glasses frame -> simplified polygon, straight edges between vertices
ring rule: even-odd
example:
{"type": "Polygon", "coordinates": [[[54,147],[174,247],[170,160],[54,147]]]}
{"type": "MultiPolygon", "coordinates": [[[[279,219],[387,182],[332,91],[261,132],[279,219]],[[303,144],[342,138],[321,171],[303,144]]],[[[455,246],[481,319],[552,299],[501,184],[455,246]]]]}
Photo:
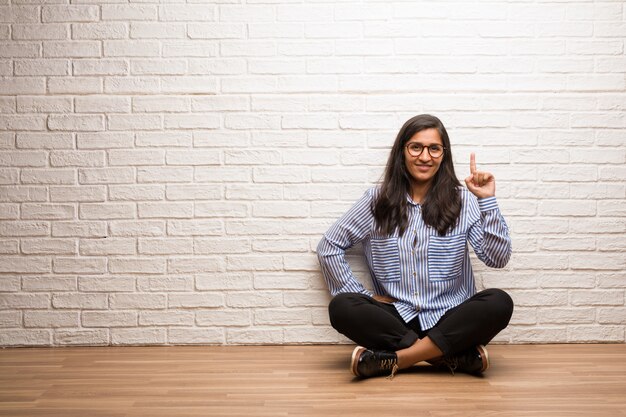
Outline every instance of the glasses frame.
{"type": "Polygon", "coordinates": [[[428,155],[432,158],[434,159],[442,157],[445,153],[446,147],[445,147],[441,145],[437,145],[437,146],[441,146],[442,150],[442,151],[441,155],[435,156],[432,155],[430,151],[430,146],[434,146],[432,145],[425,146],[418,143],[413,142],[405,144],[405,149],[407,149],[407,151],[411,156],[416,158],[421,156],[425,149],[427,149],[428,155]],[[411,152],[408,148],[410,148],[408,147],[415,144],[421,146],[422,146],[422,150],[417,154],[416,155],[412,153],[411,152]]]}

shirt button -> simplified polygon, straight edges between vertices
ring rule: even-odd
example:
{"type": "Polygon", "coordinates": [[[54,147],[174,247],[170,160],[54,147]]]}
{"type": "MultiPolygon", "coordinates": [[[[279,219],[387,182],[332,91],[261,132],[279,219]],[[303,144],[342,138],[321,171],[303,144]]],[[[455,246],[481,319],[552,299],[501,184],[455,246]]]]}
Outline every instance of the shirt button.
{"type": "Polygon", "coordinates": [[[413,272],[413,276],[415,277],[416,276],[416,272],[413,272]]]}

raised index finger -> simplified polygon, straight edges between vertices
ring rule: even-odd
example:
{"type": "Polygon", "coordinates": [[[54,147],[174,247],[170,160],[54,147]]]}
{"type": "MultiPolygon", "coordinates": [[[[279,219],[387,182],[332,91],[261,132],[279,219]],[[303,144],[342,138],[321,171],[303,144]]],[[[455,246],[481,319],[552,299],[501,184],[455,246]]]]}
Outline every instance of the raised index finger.
{"type": "Polygon", "coordinates": [[[476,165],[475,158],[475,154],[472,152],[470,155],[470,171],[473,175],[476,171],[476,165]]]}

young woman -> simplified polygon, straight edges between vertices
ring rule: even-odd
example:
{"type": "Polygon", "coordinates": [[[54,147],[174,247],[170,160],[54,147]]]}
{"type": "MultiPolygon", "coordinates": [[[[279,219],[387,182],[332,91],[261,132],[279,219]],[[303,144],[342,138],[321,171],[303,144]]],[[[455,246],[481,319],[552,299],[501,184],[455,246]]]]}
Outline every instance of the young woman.
{"type": "Polygon", "coordinates": [[[485,345],[499,332],[507,326],[513,311],[513,302],[507,293],[498,289],[489,289],[477,293],[469,256],[468,241],[479,259],[490,267],[503,268],[511,256],[511,244],[506,223],[499,210],[495,196],[495,179],[492,173],[477,171],[474,153],[470,159],[470,175],[464,180],[467,188],[463,188],[455,175],[449,138],[445,128],[439,119],[430,115],[419,115],[408,120],[399,131],[388,160],[382,184],[369,190],[324,235],[317,249],[323,274],[333,298],[329,306],[330,321],[334,328],[358,344],[352,355],[351,368],[355,375],[363,378],[387,374],[393,376],[397,371],[423,361],[439,366],[446,366],[453,371],[480,374],[490,366],[485,345]],[[345,258],[345,250],[361,242],[372,277],[374,292],[368,291],[354,276],[345,258]]]}

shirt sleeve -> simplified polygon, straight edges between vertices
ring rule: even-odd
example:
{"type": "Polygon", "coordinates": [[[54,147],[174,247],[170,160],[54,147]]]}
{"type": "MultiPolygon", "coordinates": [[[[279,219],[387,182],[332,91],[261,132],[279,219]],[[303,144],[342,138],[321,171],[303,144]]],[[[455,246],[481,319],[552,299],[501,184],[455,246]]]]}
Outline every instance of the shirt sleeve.
{"type": "Polygon", "coordinates": [[[360,293],[372,296],[373,292],[367,291],[354,275],[345,257],[346,250],[365,239],[370,233],[374,219],[372,211],[372,189],[363,195],[323,236],[317,247],[317,253],[323,275],[332,296],[342,293],[351,292],[360,293]]]}
{"type": "Polygon", "coordinates": [[[500,211],[495,197],[487,197],[489,198],[478,199],[479,219],[474,222],[469,230],[469,241],[473,248],[478,258],[488,266],[495,268],[503,268],[508,262],[511,256],[512,251],[511,240],[509,236],[509,229],[500,211]]]}

